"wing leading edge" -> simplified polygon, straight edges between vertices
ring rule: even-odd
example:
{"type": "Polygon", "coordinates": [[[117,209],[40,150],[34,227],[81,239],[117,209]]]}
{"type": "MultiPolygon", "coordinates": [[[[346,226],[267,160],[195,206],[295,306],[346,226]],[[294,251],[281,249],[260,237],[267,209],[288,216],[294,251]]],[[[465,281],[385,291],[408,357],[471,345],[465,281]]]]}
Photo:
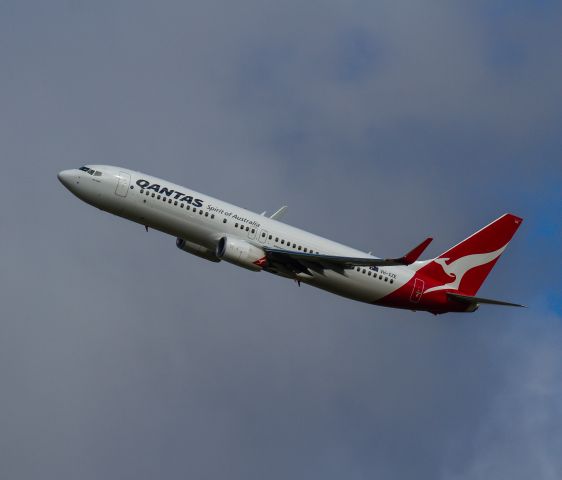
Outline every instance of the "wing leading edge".
{"type": "Polygon", "coordinates": [[[358,266],[373,267],[408,265],[416,261],[431,242],[433,238],[428,238],[402,257],[385,259],[357,257],[350,257],[298,252],[276,249],[265,247],[266,257],[270,264],[279,265],[294,272],[302,272],[310,274],[310,270],[327,269],[338,271],[342,274],[344,269],[350,269],[358,266]]]}

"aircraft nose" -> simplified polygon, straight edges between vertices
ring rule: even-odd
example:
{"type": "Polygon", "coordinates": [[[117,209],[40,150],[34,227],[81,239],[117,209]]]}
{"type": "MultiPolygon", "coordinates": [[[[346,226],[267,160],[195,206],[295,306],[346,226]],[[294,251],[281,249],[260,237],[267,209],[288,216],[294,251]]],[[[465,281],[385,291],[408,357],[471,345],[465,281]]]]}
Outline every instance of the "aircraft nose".
{"type": "Polygon", "coordinates": [[[59,180],[66,188],[70,188],[73,178],[75,175],[72,170],[63,170],[57,174],[57,176],[59,180]]]}

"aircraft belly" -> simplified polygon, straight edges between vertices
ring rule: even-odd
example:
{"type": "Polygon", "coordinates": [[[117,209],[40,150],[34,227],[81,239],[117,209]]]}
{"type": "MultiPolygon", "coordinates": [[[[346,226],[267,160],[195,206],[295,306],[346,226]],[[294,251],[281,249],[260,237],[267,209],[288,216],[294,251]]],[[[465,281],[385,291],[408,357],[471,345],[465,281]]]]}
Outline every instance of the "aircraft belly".
{"type": "Polygon", "coordinates": [[[312,277],[308,275],[300,275],[299,279],[303,282],[313,286],[344,297],[359,301],[370,303],[377,301],[392,293],[406,283],[412,277],[414,273],[397,276],[396,280],[392,283],[370,277],[365,277],[364,274],[351,271],[344,276],[336,272],[329,270],[325,270],[323,274],[313,273],[312,277]]]}
{"type": "Polygon", "coordinates": [[[189,215],[182,209],[180,215],[176,210],[171,210],[166,206],[160,207],[159,204],[147,206],[146,204],[131,204],[122,214],[123,217],[167,234],[197,243],[204,246],[214,247],[215,237],[214,231],[206,225],[202,225],[200,220],[197,217],[189,215]]]}

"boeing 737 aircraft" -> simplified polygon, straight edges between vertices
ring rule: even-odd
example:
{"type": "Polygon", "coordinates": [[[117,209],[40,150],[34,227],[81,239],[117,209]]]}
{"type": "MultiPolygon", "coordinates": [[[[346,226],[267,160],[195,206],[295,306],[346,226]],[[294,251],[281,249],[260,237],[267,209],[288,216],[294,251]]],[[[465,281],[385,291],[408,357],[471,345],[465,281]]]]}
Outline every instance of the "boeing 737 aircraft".
{"type": "Polygon", "coordinates": [[[255,213],[161,179],[123,168],[103,165],[92,165],[60,172],[57,176],[64,186],[80,199],[100,209],[174,236],[179,249],[213,262],[225,261],[252,271],[264,271],[311,285],[354,300],[394,308],[428,311],[435,314],[450,312],[473,312],[482,304],[521,306],[517,304],[477,297],[478,290],[522,222],[521,218],[511,214],[505,214],[434,259],[419,261],[419,257],[433,239],[428,238],[402,257],[382,259],[279,222],[286,206],[270,216],[255,213]]]}

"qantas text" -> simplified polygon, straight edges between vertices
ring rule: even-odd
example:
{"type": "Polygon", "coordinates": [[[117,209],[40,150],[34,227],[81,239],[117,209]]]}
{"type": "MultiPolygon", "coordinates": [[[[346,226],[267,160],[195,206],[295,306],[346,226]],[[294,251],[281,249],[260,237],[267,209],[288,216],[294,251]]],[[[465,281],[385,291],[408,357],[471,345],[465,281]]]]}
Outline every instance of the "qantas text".
{"type": "Polygon", "coordinates": [[[172,197],[178,201],[185,202],[194,206],[195,207],[203,207],[203,200],[199,199],[195,199],[191,196],[185,194],[181,192],[162,186],[158,184],[151,184],[148,180],[140,179],[135,182],[140,188],[148,190],[152,190],[160,194],[172,197]]]}

